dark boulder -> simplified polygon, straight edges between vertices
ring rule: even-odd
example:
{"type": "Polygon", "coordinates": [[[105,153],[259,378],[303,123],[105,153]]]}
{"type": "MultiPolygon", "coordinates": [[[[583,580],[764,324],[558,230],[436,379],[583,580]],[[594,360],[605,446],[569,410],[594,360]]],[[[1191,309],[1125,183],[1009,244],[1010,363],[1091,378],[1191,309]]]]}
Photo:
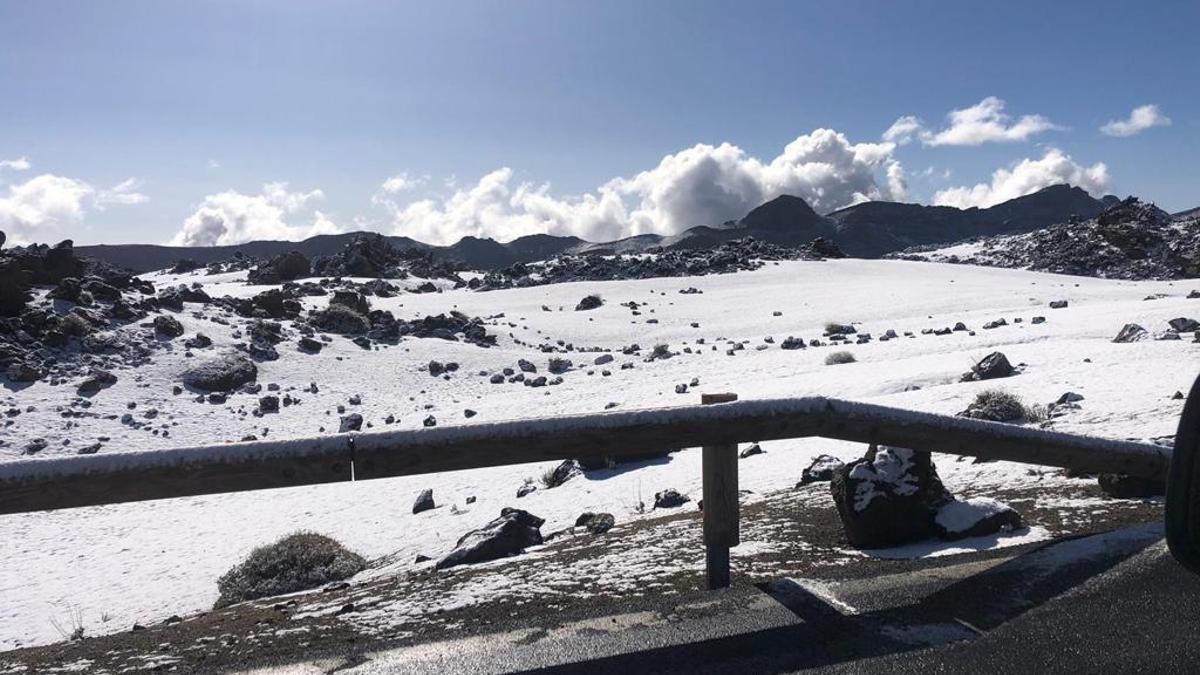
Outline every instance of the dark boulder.
{"type": "Polygon", "coordinates": [[[585,512],[578,517],[575,523],[575,527],[584,527],[589,532],[596,535],[605,533],[615,525],[615,519],[613,515],[609,513],[599,513],[585,512]]]}
{"type": "Polygon", "coordinates": [[[1200,331],[1200,322],[1190,318],[1177,318],[1171,320],[1168,322],[1171,328],[1177,332],[1193,332],[1200,331]]]}
{"type": "Polygon", "coordinates": [[[545,523],[543,519],[519,509],[504,508],[499,517],[480,528],[469,532],[457,541],[456,548],[438,562],[435,568],[444,569],[465,564],[471,564],[488,561],[520,554],[528,547],[543,544],[543,538],[539,528],[545,523]]]}
{"type": "Polygon", "coordinates": [[[1155,497],[1165,495],[1166,486],[1164,481],[1141,478],[1124,474],[1108,474],[1099,474],[1098,482],[1102,491],[1110,497],[1125,499],[1155,497]]]}
{"type": "Polygon", "coordinates": [[[185,371],[182,375],[182,381],[186,386],[208,392],[230,391],[257,379],[257,367],[252,360],[236,352],[228,352],[203,362],[185,371]]]}
{"type": "Polygon", "coordinates": [[[742,460],[755,455],[763,454],[764,452],[759,443],[754,443],[744,449],[739,454],[739,456],[742,460]]]}
{"type": "Polygon", "coordinates": [[[361,414],[355,413],[340,418],[339,433],[345,433],[355,431],[360,431],[363,423],[363,418],[361,414]]]}
{"type": "Polygon", "coordinates": [[[181,323],[172,316],[161,315],[154,318],[153,325],[156,334],[172,339],[183,335],[184,329],[181,323]]]}
{"type": "Polygon", "coordinates": [[[594,294],[586,296],[578,302],[575,308],[575,311],[585,311],[598,308],[603,305],[603,301],[599,295],[594,294]]]}
{"type": "Polygon", "coordinates": [[[423,489],[416,498],[412,507],[412,513],[417,514],[435,508],[432,489],[423,489]]]}
{"type": "Polygon", "coordinates": [[[1150,335],[1146,329],[1137,324],[1129,323],[1124,325],[1112,341],[1114,343],[1131,343],[1149,339],[1150,335]]]}
{"type": "Polygon", "coordinates": [[[655,494],[654,508],[674,508],[679,507],[691,500],[686,494],[680,494],[677,490],[668,488],[655,494]]]}
{"type": "Polygon", "coordinates": [[[986,380],[1008,377],[1014,374],[1015,370],[1004,354],[1000,352],[993,352],[984,357],[972,367],[971,371],[963,375],[963,381],[986,380]]]}
{"type": "Polygon", "coordinates": [[[81,395],[86,395],[93,394],[116,383],[118,379],[113,373],[103,370],[96,370],[78,385],[77,389],[77,393],[81,395]]]}

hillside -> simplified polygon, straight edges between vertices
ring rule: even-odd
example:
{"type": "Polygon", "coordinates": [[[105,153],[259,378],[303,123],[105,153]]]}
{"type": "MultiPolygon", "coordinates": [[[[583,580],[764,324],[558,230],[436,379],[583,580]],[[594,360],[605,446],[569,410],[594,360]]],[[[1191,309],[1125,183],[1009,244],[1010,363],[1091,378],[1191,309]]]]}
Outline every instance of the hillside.
{"type": "MultiPolygon", "coordinates": [[[[1170,319],[1200,314],[1186,289],[1163,282],[1118,282],[1011,270],[897,261],[779,261],[754,271],[700,277],[555,284],[478,293],[434,278],[441,293],[389,292],[367,297],[372,312],[391,312],[399,325],[389,338],[378,313],[370,331],[357,336],[310,330],[335,291],[361,286],[314,282],[326,295],[306,295],[274,325],[252,318],[255,307],[267,309],[271,289],[245,284],[245,273],[146,274],[159,292],[199,284],[208,298],[188,294],[177,310],[164,305],[137,321],[97,331],[88,345],[103,346],[107,334],[133,349],[125,355],[66,350],[84,363],[60,357],[54,378],[5,383],[0,408],[9,411],[0,462],[91,452],[153,451],[254,437],[280,439],[333,434],[357,414],[361,430],[442,425],[694,402],[702,392],[735,391],[744,399],[819,394],[949,414],[963,411],[979,391],[1000,386],[1034,405],[1055,402],[1069,391],[1084,397],[1047,421],[1053,429],[1112,438],[1170,441],[1183,401],[1172,398],[1194,375],[1178,366],[1200,357],[1200,345],[1190,339],[1114,344],[1111,339],[1126,322],[1164,331],[1170,319]],[[178,387],[184,370],[239,347],[255,355],[256,381],[216,398],[178,387]],[[1004,351],[1020,373],[997,382],[963,382],[960,377],[981,355],[1004,351]],[[90,378],[89,362],[112,373],[114,380],[82,396],[76,388],[90,378]],[[857,331],[844,347],[824,332],[828,320],[853,325],[857,331]],[[453,309],[465,318],[447,333],[422,327],[453,309]],[[853,353],[857,362],[825,366],[826,356],[837,350],[853,353]],[[577,302],[595,293],[601,306],[576,312],[577,302]],[[552,358],[569,359],[570,365],[550,373],[552,358]],[[1049,309],[1054,300],[1069,300],[1067,309],[1049,309]],[[970,331],[949,331],[960,320],[970,331]]],[[[0,517],[0,537],[18,543],[0,562],[0,578],[18,580],[22,591],[0,611],[0,643],[9,648],[61,640],[51,620],[64,624],[78,610],[87,635],[120,632],[207,610],[216,598],[216,579],[254,548],[300,528],[330,534],[370,559],[370,567],[341,592],[299,596],[312,611],[285,615],[271,630],[303,627],[308,619],[362,636],[433,630],[467,611],[500,612],[535,597],[540,608],[648,593],[672,593],[695,582],[699,452],[687,449],[628,465],[585,471],[550,489],[540,479],[555,462],[435,475],[0,517]],[[432,568],[463,534],[495,518],[503,507],[520,507],[545,520],[543,534],[571,530],[558,543],[503,561],[446,573],[432,568]],[[611,513],[618,525],[598,539],[571,529],[582,511],[611,513]],[[685,506],[653,508],[656,493],[671,488],[692,498],[685,506]],[[413,515],[413,500],[429,488],[438,507],[413,515]]],[[[866,450],[856,444],[809,439],[768,443],[740,463],[746,513],[762,516],[744,531],[737,565],[757,578],[831,573],[876,557],[850,548],[842,538],[825,483],[795,488],[804,469],[821,453],[850,461],[866,450]],[[810,521],[793,515],[813,507],[810,521]]],[[[1009,535],[893,551],[890,556],[960,555],[1100,528],[1127,508],[1097,492],[1095,479],[1007,462],[975,463],[937,456],[937,471],[955,495],[1000,497],[1020,511],[1028,527],[1009,535]]],[[[1133,501],[1130,518],[1157,518],[1133,501]]]]}
{"type": "Polygon", "coordinates": [[[1077,275],[1124,279],[1186,279],[1200,276],[1200,216],[1171,216],[1152,204],[1130,198],[1111,205],[1093,218],[1058,224],[1019,234],[983,237],[942,247],[914,248],[892,255],[897,258],[1017,268],[1077,275]]]}

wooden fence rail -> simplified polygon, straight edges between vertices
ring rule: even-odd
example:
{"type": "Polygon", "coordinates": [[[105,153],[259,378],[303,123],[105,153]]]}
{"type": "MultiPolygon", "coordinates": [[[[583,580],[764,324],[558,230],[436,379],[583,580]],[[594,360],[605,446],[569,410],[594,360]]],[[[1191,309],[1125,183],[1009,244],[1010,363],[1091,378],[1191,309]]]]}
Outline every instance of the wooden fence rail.
{"type": "Polygon", "coordinates": [[[569,458],[634,456],[656,448],[727,447],[736,443],[816,436],[955,454],[1164,479],[1171,459],[1167,447],[1102,439],[819,397],[737,401],[723,403],[396,431],[385,431],[281,441],[262,441],[193,448],[22,460],[0,464],[0,515],[136,501],[410,475],[569,458]]]}

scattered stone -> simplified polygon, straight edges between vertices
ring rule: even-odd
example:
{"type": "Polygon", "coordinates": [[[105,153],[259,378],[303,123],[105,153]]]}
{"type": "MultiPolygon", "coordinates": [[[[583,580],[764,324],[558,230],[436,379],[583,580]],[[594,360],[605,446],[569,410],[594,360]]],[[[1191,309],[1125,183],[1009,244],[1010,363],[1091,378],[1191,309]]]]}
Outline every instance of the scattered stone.
{"type": "Polygon", "coordinates": [[[1058,309],[1067,308],[1070,303],[1066,300],[1056,300],[1049,303],[1049,307],[1053,309],[1058,309]]]}
{"type": "Polygon", "coordinates": [[[1178,333],[1200,331],[1200,322],[1190,318],[1177,318],[1169,321],[1168,323],[1171,328],[1178,333]]]}
{"type": "Polygon", "coordinates": [[[655,494],[654,508],[674,508],[679,507],[691,500],[686,494],[682,494],[674,489],[669,488],[655,494]]]}
{"type": "Polygon", "coordinates": [[[758,443],[754,443],[741,451],[739,456],[742,460],[752,456],[762,454],[765,452],[758,443]]]}
{"type": "Polygon", "coordinates": [[[1098,482],[1102,491],[1111,497],[1123,499],[1144,498],[1163,496],[1166,492],[1166,482],[1136,477],[1124,474],[1099,474],[1098,482]]]}
{"type": "Polygon", "coordinates": [[[973,366],[971,370],[962,377],[962,381],[986,380],[1007,377],[1013,375],[1015,370],[1003,353],[994,351],[986,356],[973,366]]]}
{"type": "Polygon", "coordinates": [[[181,376],[184,385],[202,391],[231,391],[245,384],[255,381],[257,377],[257,366],[248,358],[235,352],[227,352],[183,372],[181,376]]]}
{"type": "Polygon", "coordinates": [[[1118,343],[1132,343],[1148,339],[1150,336],[1146,329],[1137,324],[1131,323],[1126,323],[1111,342],[1118,343]]]}
{"type": "Polygon", "coordinates": [[[603,303],[602,297],[593,294],[584,297],[575,307],[575,311],[585,311],[599,308],[603,303]]]}
{"type": "Polygon", "coordinates": [[[77,393],[81,395],[88,395],[93,394],[116,383],[118,380],[117,376],[108,371],[102,370],[97,370],[77,386],[77,393]]]}
{"type": "Polygon", "coordinates": [[[412,507],[412,513],[417,514],[435,508],[432,489],[423,489],[417,497],[412,507]]]}
{"type": "Polygon", "coordinates": [[[615,517],[609,513],[599,513],[585,512],[578,517],[575,523],[575,527],[584,527],[590,533],[594,535],[602,534],[610,530],[615,524],[615,517]]]}
{"type": "Polygon", "coordinates": [[[472,564],[520,554],[529,546],[539,545],[544,542],[539,528],[544,524],[544,520],[520,509],[504,508],[500,516],[481,528],[469,532],[459,539],[455,549],[435,564],[437,569],[444,569],[465,564],[472,564]]]}
{"type": "Polygon", "coordinates": [[[802,471],[801,480],[797,487],[816,482],[828,482],[832,480],[835,473],[844,466],[844,462],[838,458],[827,454],[821,454],[814,458],[811,464],[802,471]]]}
{"type": "Polygon", "coordinates": [[[355,413],[340,418],[339,433],[345,433],[355,431],[360,431],[363,423],[363,415],[355,413]]]}
{"type": "Polygon", "coordinates": [[[173,339],[180,336],[184,333],[184,329],[181,323],[173,317],[165,315],[159,315],[153,319],[153,326],[157,334],[173,339]]]}

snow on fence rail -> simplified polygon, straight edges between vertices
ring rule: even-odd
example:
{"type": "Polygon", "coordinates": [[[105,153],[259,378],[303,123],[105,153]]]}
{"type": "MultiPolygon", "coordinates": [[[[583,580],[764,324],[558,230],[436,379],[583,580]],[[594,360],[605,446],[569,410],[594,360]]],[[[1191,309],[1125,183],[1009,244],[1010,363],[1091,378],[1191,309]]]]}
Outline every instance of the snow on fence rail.
{"type": "Polygon", "coordinates": [[[1164,479],[1170,461],[1167,447],[1103,439],[820,397],[802,397],[611,412],[396,431],[373,432],[280,441],[262,441],[180,449],[23,460],[0,464],[0,514],[69,508],[125,502],[390,477],[570,458],[636,455],[649,449],[725,446],[742,442],[818,436],[834,439],[901,446],[922,450],[1164,479]]]}

